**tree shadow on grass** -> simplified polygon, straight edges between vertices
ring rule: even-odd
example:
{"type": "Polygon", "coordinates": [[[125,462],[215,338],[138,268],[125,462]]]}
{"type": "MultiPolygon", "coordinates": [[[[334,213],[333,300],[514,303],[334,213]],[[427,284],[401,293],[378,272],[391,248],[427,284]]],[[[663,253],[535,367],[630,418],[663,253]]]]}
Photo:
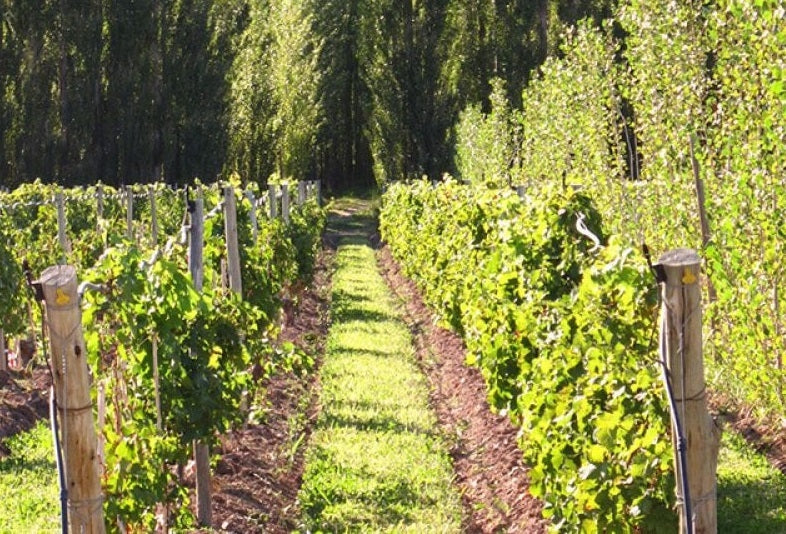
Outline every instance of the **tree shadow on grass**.
{"type": "Polygon", "coordinates": [[[337,428],[352,429],[362,432],[375,432],[401,434],[411,434],[421,436],[425,438],[436,438],[437,434],[432,430],[416,424],[407,424],[397,418],[385,415],[370,413],[380,408],[370,404],[361,402],[334,402],[335,410],[341,411],[343,407],[350,411],[355,411],[354,415],[350,416],[334,413],[333,409],[329,412],[323,412],[321,424],[329,428],[337,428]]]}
{"type": "Polygon", "coordinates": [[[739,481],[719,480],[718,487],[717,515],[718,519],[718,532],[725,534],[786,534],[786,508],[784,508],[784,490],[783,485],[766,479],[753,481],[739,481]]]}
{"type": "Polygon", "coordinates": [[[29,475],[42,472],[49,472],[56,467],[54,460],[36,458],[32,459],[17,455],[0,460],[0,474],[8,473],[12,473],[29,475]]]}

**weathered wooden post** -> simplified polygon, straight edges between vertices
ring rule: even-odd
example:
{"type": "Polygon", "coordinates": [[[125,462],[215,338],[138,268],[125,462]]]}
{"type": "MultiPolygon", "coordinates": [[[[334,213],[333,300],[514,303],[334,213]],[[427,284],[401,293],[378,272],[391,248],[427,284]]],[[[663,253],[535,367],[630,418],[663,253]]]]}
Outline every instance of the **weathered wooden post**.
{"type": "Polygon", "coordinates": [[[288,225],[290,221],[290,198],[288,184],[285,183],[281,185],[282,205],[282,218],[284,222],[288,225]]]}
{"type": "MultiPolygon", "coordinates": [[[[212,526],[210,467],[208,445],[194,439],[193,445],[196,473],[197,520],[200,526],[212,526]]],[[[204,224],[204,202],[199,191],[193,203],[190,218],[189,268],[196,291],[201,292],[203,284],[203,246],[204,224]]]]}
{"type": "Polygon", "coordinates": [[[157,246],[158,242],[159,227],[158,226],[157,216],[156,195],[154,186],[150,186],[148,189],[148,198],[150,203],[151,217],[151,240],[154,248],[157,246]]]}
{"type": "Polygon", "coordinates": [[[268,194],[269,210],[271,221],[277,217],[277,197],[276,186],[271,183],[268,187],[268,194]]]}
{"type": "Polygon", "coordinates": [[[103,186],[100,182],[97,186],[96,195],[96,199],[97,219],[102,219],[104,211],[104,195],[103,186]]]}
{"type": "Polygon", "coordinates": [[[0,370],[7,371],[8,367],[8,363],[7,359],[5,338],[4,331],[1,327],[0,330],[0,370]]]}
{"type": "Polygon", "coordinates": [[[127,235],[128,239],[132,241],[134,240],[133,223],[133,191],[130,185],[125,187],[126,207],[126,213],[127,235]]]}
{"type": "Polygon", "coordinates": [[[297,200],[298,206],[303,206],[306,200],[306,182],[302,180],[298,182],[298,188],[297,200]]]}
{"type": "Polygon", "coordinates": [[[321,180],[316,180],[315,183],[315,194],[318,207],[323,205],[322,197],[321,180]]]}
{"type": "Polygon", "coordinates": [[[677,249],[665,253],[656,264],[662,288],[661,343],[661,358],[667,370],[664,374],[670,394],[672,417],[672,428],[677,478],[677,497],[682,506],[679,531],[696,534],[715,534],[717,530],[716,471],[720,437],[720,430],[711,417],[707,408],[702,349],[702,320],[700,274],[700,258],[693,249],[677,249]]]}
{"type": "Polygon", "coordinates": [[[90,391],[91,382],[81,324],[76,270],[73,266],[59,265],[48,268],[43,272],[39,281],[45,303],[58,412],[61,422],[60,440],[65,464],[70,530],[75,533],[104,533],[103,499],[100,482],[100,470],[90,391]]]}
{"type": "Polygon", "coordinates": [[[56,202],[58,223],[58,239],[63,252],[64,258],[71,253],[71,248],[70,243],[67,237],[67,224],[65,210],[65,203],[62,191],[58,191],[55,198],[56,202]]]}
{"type": "Polygon", "coordinates": [[[226,241],[229,284],[230,289],[237,293],[242,294],[242,282],[238,238],[236,200],[234,189],[231,185],[224,188],[224,195],[225,199],[224,206],[225,238],[226,241]]]}

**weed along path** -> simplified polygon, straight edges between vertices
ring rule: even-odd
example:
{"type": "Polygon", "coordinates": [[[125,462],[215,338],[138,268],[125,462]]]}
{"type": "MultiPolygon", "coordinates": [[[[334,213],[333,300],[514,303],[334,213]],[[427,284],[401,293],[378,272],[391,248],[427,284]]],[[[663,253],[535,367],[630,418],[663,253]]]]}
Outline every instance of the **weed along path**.
{"type": "Polygon", "coordinates": [[[429,407],[427,382],[415,363],[412,341],[407,327],[396,310],[388,288],[378,271],[374,252],[368,241],[374,225],[367,204],[360,201],[342,201],[336,205],[329,236],[337,245],[332,294],[332,321],[320,376],[319,414],[306,457],[306,466],[299,498],[306,530],[317,531],[461,532],[462,502],[452,483],[454,475],[447,445],[440,432],[436,417],[429,407]]]}

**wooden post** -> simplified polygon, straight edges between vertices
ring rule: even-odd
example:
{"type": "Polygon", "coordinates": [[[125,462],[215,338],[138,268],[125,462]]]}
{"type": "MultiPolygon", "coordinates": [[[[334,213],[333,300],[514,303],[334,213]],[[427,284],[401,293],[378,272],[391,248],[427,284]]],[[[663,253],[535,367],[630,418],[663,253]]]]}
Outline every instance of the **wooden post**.
{"type": "Polygon", "coordinates": [[[290,221],[290,198],[288,184],[281,184],[282,206],[282,218],[284,222],[288,225],[290,221]]]}
{"type": "Polygon", "coordinates": [[[234,189],[231,185],[224,188],[224,195],[225,199],[224,206],[225,237],[227,250],[227,256],[229,280],[229,286],[231,290],[237,293],[242,293],[242,281],[238,239],[237,220],[236,201],[234,189]]]}
{"type": "Polygon", "coordinates": [[[277,218],[277,194],[275,185],[271,184],[268,188],[268,194],[269,208],[270,216],[271,220],[277,218]]]}
{"type": "Polygon", "coordinates": [[[257,214],[257,205],[254,193],[250,190],[246,190],[245,194],[248,199],[250,203],[250,211],[249,213],[252,230],[252,241],[255,246],[258,241],[258,236],[259,228],[257,214]]]}
{"type": "Polygon", "coordinates": [[[128,239],[132,241],[134,240],[133,225],[133,192],[131,186],[126,186],[125,189],[127,208],[126,216],[127,228],[127,235],[128,239]]]}
{"type": "Polygon", "coordinates": [[[150,204],[151,216],[151,228],[153,248],[157,247],[158,241],[158,235],[159,231],[157,219],[157,210],[155,193],[155,189],[152,185],[148,190],[148,196],[150,204]]]}
{"type": "Polygon", "coordinates": [[[97,386],[97,402],[98,414],[97,427],[99,431],[97,438],[97,458],[101,475],[104,476],[106,464],[105,457],[105,441],[103,431],[106,421],[106,384],[104,380],[100,380],[97,386]]]}
{"type": "Polygon", "coordinates": [[[100,480],[100,470],[97,453],[97,440],[93,417],[90,389],[91,380],[87,362],[87,355],[82,332],[76,272],[74,266],[58,265],[46,269],[38,282],[43,290],[48,328],[58,412],[61,422],[61,445],[64,458],[69,514],[70,531],[76,533],[105,533],[100,480]]]}
{"type": "Polygon", "coordinates": [[[69,241],[67,237],[67,226],[65,210],[64,197],[62,191],[58,191],[56,195],[56,200],[58,224],[58,238],[60,245],[65,257],[71,253],[71,249],[69,241]]]}
{"type": "Polygon", "coordinates": [[[316,193],[315,193],[317,204],[318,206],[322,206],[322,197],[321,184],[321,180],[316,180],[315,183],[315,187],[316,193]]]}
{"type": "MultiPolygon", "coordinates": [[[[207,445],[194,439],[193,445],[196,468],[196,484],[197,518],[199,526],[212,527],[211,492],[209,450],[207,445]]],[[[194,202],[191,220],[189,254],[189,268],[195,288],[201,292],[203,284],[203,243],[204,221],[204,202],[199,191],[194,202]]]]}
{"type": "Polygon", "coordinates": [[[97,207],[97,219],[102,219],[104,210],[104,200],[103,185],[99,183],[97,187],[96,195],[97,207]]]}
{"type": "Polygon", "coordinates": [[[297,200],[298,206],[303,206],[306,200],[306,182],[302,180],[298,182],[298,193],[297,200]]]}
{"type": "Polygon", "coordinates": [[[4,330],[0,327],[0,370],[4,371],[8,371],[8,363],[7,359],[5,338],[4,334],[4,330]]]}
{"type": "Polygon", "coordinates": [[[685,448],[685,469],[689,496],[680,518],[680,532],[691,532],[695,534],[713,534],[717,533],[716,470],[720,438],[720,430],[708,413],[702,351],[702,322],[700,272],[700,258],[693,249],[676,249],[663,254],[656,266],[660,273],[662,282],[661,356],[668,370],[668,382],[672,397],[672,425],[679,500],[684,502],[683,473],[683,462],[680,456],[680,444],[685,448]],[[677,432],[678,427],[682,432],[683,442],[677,432]],[[686,519],[688,509],[692,517],[686,519]]]}

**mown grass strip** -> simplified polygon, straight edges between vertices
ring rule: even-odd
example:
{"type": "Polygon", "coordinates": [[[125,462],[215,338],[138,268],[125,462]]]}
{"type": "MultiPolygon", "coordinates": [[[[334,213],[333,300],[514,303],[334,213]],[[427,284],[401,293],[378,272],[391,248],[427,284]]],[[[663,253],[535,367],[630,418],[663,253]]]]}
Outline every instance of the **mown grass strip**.
{"type": "Polygon", "coordinates": [[[35,428],[28,432],[10,438],[4,442],[12,452],[10,456],[0,460],[0,496],[2,500],[0,507],[0,534],[4,534],[58,532],[60,525],[59,491],[50,430],[47,421],[40,421],[35,428]]]}
{"type": "MultiPolygon", "coordinates": [[[[377,269],[374,254],[360,232],[354,232],[339,245],[333,282],[332,307],[332,324],[321,374],[321,411],[306,459],[304,481],[299,497],[304,516],[304,529],[313,532],[373,531],[378,532],[459,532],[461,525],[461,501],[451,485],[453,472],[445,445],[438,433],[436,419],[429,409],[427,384],[413,362],[413,350],[408,330],[395,311],[389,292],[377,269]]],[[[357,217],[342,223],[342,227],[357,229],[357,217]]]]}

